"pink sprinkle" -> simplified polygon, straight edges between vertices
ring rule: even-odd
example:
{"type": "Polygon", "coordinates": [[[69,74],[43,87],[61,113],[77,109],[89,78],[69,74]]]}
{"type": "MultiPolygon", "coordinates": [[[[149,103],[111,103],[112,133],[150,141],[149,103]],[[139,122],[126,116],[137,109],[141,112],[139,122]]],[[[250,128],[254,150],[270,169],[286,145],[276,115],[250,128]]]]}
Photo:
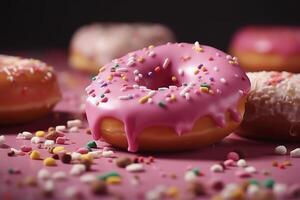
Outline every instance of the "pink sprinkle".
{"type": "Polygon", "coordinates": [[[230,159],[226,160],[222,163],[227,167],[232,166],[233,166],[237,165],[236,164],[234,160],[230,159]]]}
{"type": "Polygon", "coordinates": [[[234,161],[238,161],[240,158],[239,154],[235,152],[229,152],[227,155],[227,159],[230,159],[234,161]]]}
{"type": "Polygon", "coordinates": [[[83,147],[76,150],[78,151],[75,152],[82,154],[86,154],[90,151],[89,150],[83,147]]]}
{"type": "Polygon", "coordinates": [[[164,60],[163,67],[162,65],[163,69],[166,69],[169,65],[170,61],[169,58],[167,58],[164,60]]]}
{"type": "Polygon", "coordinates": [[[32,147],[24,145],[22,146],[21,147],[21,151],[24,152],[28,152],[32,151],[32,147]]]}
{"type": "Polygon", "coordinates": [[[57,137],[56,142],[56,144],[65,144],[66,140],[64,137],[57,137]]]}
{"type": "Polygon", "coordinates": [[[251,177],[251,174],[250,173],[245,171],[246,170],[239,170],[235,172],[235,175],[241,178],[244,178],[251,177]]]}

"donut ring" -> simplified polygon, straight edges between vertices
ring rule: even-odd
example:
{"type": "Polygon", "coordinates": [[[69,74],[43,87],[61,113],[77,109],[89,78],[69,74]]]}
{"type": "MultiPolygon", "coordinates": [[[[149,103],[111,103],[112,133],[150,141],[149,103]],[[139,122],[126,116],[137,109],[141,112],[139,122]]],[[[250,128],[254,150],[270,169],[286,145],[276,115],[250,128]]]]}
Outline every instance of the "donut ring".
{"type": "Polygon", "coordinates": [[[159,24],[133,23],[129,24],[123,23],[96,23],[88,25],[82,27],[76,31],[71,41],[70,48],[70,56],[69,61],[71,66],[77,69],[91,73],[98,74],[99,67],[109,62],[113,59],[124,55],[129,52],[151,45],[158,45],[174,41],[174,35],[171,30],[164,26],[159,24]]]}
{"type": "Polygon", "coordinates": [[[0,124],[12,124],[26,122],[35,119],[48,113],[60,99],[60,94],[53,68],[40,61],[32,59],[26,59],[12,56],[0,55],[0,124]]]}
{"type": "Polygon", "coordinates": [[[233,55],[239,58],[239,61],[242,67],[243,67],[248,71],[279,71],[300,72],[300,27],[276,26],[252,26],[250,27],[246,27],[237,32],[234,37],[230,48],[233,55]]]}
{"type": "Polygon", "coordinates": [[[251,88],[246,105],[246,110],[242,124],[240,129],[237,133],[242,136],[253,138],[277,140],[300,141],[300,74],[296,74],[285,72],[273,72],[257,72],[247,73],[248,76],[251,82],[251,88]]]}
{"type": "Polygon", "coordinates": [[[246,96],[250,87],[250,83],[244,71],[239,67],[237,60],[219,50],[206,46],[201,46],[197,41],[195,44],[181,43],[169,44],[156,47],[151,46],[138,51],[133,52],[102,67],[98,75],[93,78],[93,82],[87,88],[88,97],[86,103],[86,114],[93,137],[97,140],[101,138],[113,145],[134,152],[139,150],[144,151],[174,151],[198,148],[208,145],[220,140],[237,128],[243,115],[246,96]]]}

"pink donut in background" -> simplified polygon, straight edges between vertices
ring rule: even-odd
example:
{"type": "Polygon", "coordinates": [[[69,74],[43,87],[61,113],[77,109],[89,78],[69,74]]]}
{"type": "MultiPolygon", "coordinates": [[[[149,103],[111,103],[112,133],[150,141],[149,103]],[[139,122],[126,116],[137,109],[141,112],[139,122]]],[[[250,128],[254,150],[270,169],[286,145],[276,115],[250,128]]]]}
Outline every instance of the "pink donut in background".
{"type": "Polygon", "coordinates": [[[114,59],[122,56],[129,52],[151,45],[158,45],[175,41],[174,33],[168,27],[158,24],[136,23],[96,23],[84,26],[77,30],[71,40],[69,61],[71,66],[77,69],[88,72],[97,74],[100,67],[114,59]]]}
{"type": "Polygon", "coordinates": [[[234,56],[238,57],[240,64],[248,71],[277,71],[300,72],[300,27],[284,26],[249,26],[241,29],[235,34],[232,40],[230,47],[230,51],[234,56]]]}

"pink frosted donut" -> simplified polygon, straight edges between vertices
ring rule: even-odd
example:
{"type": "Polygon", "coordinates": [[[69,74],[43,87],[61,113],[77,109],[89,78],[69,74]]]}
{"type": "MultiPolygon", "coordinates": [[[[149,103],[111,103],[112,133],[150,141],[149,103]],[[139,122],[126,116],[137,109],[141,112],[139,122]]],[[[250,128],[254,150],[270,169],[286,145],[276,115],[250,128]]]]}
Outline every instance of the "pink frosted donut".
{"type": "Polygon", "coordinates": [[[77,30],[71,41],[70,48],[70,63],[72,67],[97,74],[100,67],[113,59],[124,55],[129,52],[151,45],[159,45],[174,41],[174,35],[172,31],[163,25],[158,24],[136,23],[96,23],[84,26],[77,30]]]}
{"type": "Polygon", "coordinates": [[[138,150],[163,151],[172,151],[197,148],[219,141],[237,128],[243,116],[245,99],[250,87],[250,83],[245,73],[240,67],[235,57],[230,56],[219,50],[208,46],[202,46],[198,42],[194,44],[182,43],[168,44],[156,47],[151,46],[128,54],[107,64],[100,69],[100,73],[93,78],[93,82],[86,89],[88,96],[86,103],[86,112],[91,131],[95,140],[102,139],[117,147],[124,148],[134,152],[138,150]]]}
{"type": "Polygon", "coordinates": [[[300,27],[278,26],[250,26],[242,29],[237,32],[233,38],[230,49],[233,55],[239,58],[239,61],[242,67],[244,67],[248,71],[264,71],[262,70],[271,71],[279,71],[300,72],[300,27]]]}

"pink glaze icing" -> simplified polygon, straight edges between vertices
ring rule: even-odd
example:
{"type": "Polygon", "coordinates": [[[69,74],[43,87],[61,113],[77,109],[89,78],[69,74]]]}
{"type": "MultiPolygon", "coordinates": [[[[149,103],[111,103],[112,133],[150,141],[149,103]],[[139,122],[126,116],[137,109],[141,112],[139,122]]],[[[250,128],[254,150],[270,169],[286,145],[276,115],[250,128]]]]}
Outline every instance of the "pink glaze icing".
{"type": "Polygon", "coordinates": [[[252,26],[250,27],[246,27],[237,32],[234,37],[232,43],[232,48],[236,51],[252,51],[260,53],[276,53],[284,55],[300,55],[300,27],[275,26],[252,26]]]}
{"type": "Polygon", "coordinates": [[[102,67],[99,74],[93,78],[93,82],[86,89],[88,96],[86,103],[86,113],[90,128],[95,140],[100,139],[101,135],[101,131],[99,126],[102,118],[111,117],[121,120],[124,124],[128,143],[128,151],[136,152],[138,149],[137,135],[147,127],[156,126],[154,125],[172,127],[179,135],[192,129],[195,122],[200,118],[206,116],[210,116],[218,126],[223,127],[225,124],[225,112],[229,111],[234,120],[240,121],[241,117],[237,110],[237,105],[242,96],[248,93],[250,86],[250,82],[245,73],[239,66],[236,58],[226,54],[224,52],[208,46],[203,46],[196,42],[195,44],[181,43],[168,44],[156,47],[150,47],[130,53],[123,57],[116,59],[102,67]]]}

